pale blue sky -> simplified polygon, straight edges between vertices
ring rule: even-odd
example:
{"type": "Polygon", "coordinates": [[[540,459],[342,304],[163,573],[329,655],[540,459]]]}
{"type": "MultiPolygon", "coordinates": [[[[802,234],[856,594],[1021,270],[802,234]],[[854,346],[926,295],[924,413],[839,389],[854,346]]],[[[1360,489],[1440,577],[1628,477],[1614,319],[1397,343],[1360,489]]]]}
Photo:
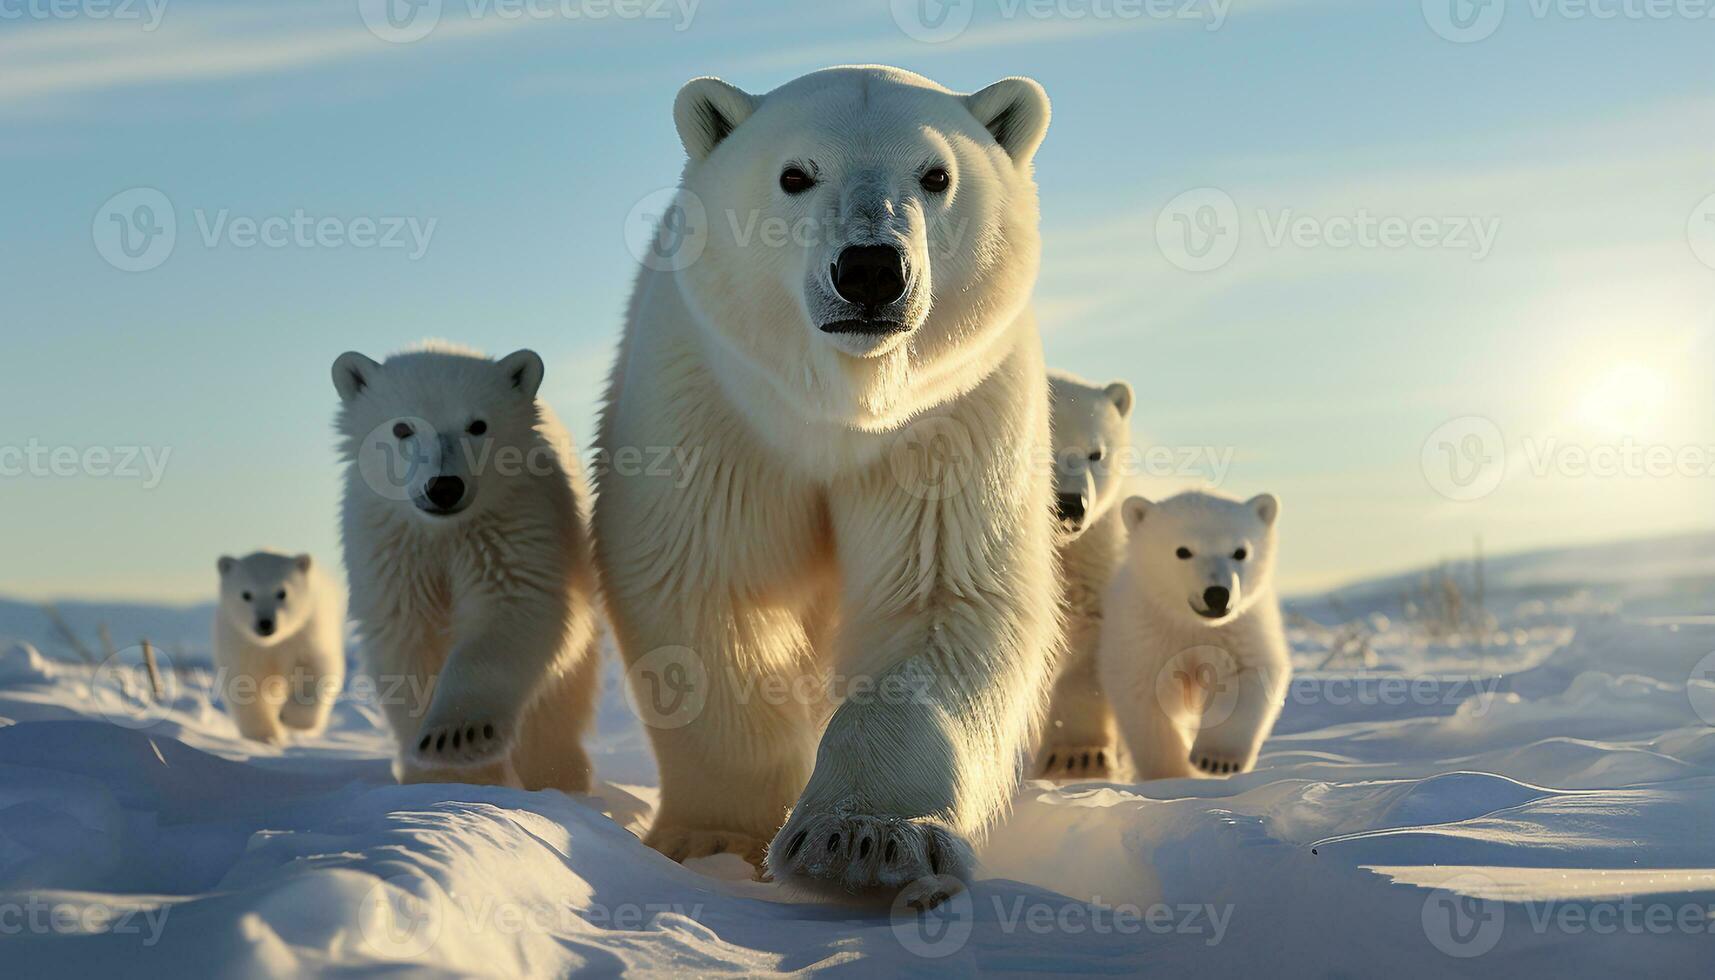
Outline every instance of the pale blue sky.
{"type": "MultiPolygon", "coordinates": [[[[502,353],[530,345],[548,360],[547,396],[581,436],[587,433],[635,264],[626,244],[626,218],[640,198],[675,181],[682,160],[669,109],[680,82],[713,73],[757,92],[829,63],[891,62],[967,91],[1011,73],[1037,77],[1054,99],[1054,120],[1038,159],[1046,253],[1038,298],[1050,363],[1097,378],[1126,377],[1138,387],[1138,439],[1169,446],[1230,450],[1225,489],[1284,497],[1286,585],[1304,589],[1464,553],[1479,532],[1496,551],[1715,525],[1715,463],[1688,454],[1715,451],[1715,201],[1715,19],[1629,17],[1637,0],[1595,0],[1607,20],[1542,0],[1473,8],[1482,41],[1455,44],[1432,29],[1439,1],[1237,0],[1216,27],[1208,0],[1189,5],[1197,20],[1113,13],[1180,9],[1185,1],[963,0],[944,8],[883,0],[666,3],[663,18],[568,17],[606,4],[534,0],[528,17],[510,0],[447,0],[426,38],[394,44],[367,27],[358,2],[251,3],[166,0],[158,26],[141,0],[137,20],[32,15],[46,4],[0,3],[0,326],[0,594],[194,599],[213,589],[215,556],[267,545],[337,556],[337,483],[328,364],[347,347],[377,356],[431,335],[502,353]],[[243,221],[302,214],[361,235],[362,219],[434,222],[426,249],[243,245],[243,221]],[[1424,445],[1442,424],[1471,415],[1492,420],[1508,453],[1505,479],[1476,501],[1470,486],[1424,470],[1424,445]],[[178,238],[160,265],[137,273],[114,268],[110,198],[137,187],[164,193],[178,238]],[[1171,201],[1192,188],[1216,188],[1237,218],[1237,253],[1213,271],[1186,272],[1171,201]],[[160,479],[56,475],[40,452],[138,446],[170,452],[160,479]],[[1426,222],[1436,247],[1337,247],[1346,218],[1426,222]],[[1581,475],[1576,453],[1629,447],[1677,454],[1665,472],[1581,475]],[[973,16],[951,41],[923,43],[911,11],[973,16]]],[[[1458,423],[1429,447],[1470,447],[1471,424],[1458,423]]]]}

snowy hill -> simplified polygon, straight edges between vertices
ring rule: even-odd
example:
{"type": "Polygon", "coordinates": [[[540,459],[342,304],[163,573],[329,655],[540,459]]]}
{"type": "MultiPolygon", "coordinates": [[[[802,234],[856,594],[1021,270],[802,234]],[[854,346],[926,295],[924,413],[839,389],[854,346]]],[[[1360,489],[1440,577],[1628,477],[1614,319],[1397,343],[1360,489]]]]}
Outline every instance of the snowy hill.
{"type": "Polygon", "coordinates": [[[616,670],[610,669],[594,755],[604,786],[591,798],[458,786],[394,786],[380,711],[357,696],[342,701],[327,735],[279,750],[243,742],[214,702],[197,655],[209,610],[78,609],[77,628],[189,644],[158,705],[136,668],[96,670],[71,660],[24,606],[0,605],[0,644],[0,954],[6,975],[233,976],[359,975],[498,976],[637,973],[894,972],[942,976],[980,972],[1432,977],[1507,974],[1707,976],[1715,951],[1715,606],[1711,537],[1496,559],[1485,564],[1484,611],[1494,622],[1476,638],[1426,628],[1400,599],[1422,576],[1403,576],[1292,604],[1305,617],[1292,634],[1300,673],[1257,771],[1227,780],[1025,786],[1014,814],[983,850],[983,881],[931,916],[803,903],[746,877],[731,857],[680,868],[637,843],[654,797],[654,769],[616,670]],[[1330,638],[1355,636],[1372,656],[1328,661],[1330,638]]]}

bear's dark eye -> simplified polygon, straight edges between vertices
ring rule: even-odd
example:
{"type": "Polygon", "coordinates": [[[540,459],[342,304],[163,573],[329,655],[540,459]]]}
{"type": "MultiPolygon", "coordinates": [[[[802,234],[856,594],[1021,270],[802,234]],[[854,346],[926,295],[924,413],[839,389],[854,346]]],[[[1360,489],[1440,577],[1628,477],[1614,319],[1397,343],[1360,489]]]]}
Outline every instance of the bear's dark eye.
{"type": "Polygon", "coordinates": [[[1193,553],[1189,548],[1183,547],[1179,547],[1176,552],[1176,556],[1181,560],[1188,560],[1193,557],[1193,553]]]}
{"type": "Polygon", "coordinates": [[[467,430],[470,435],[477,436],[481,436],[485,434],[488,428],[486,422],[480,419],[474,421],[468,426],[467,430]]]}
{"type": "Polygon", "coordinates": [[[1233,558],[1238,561],[1245,561],[1248,557],[1248,550],[1242,547],[1233,552],[1233,558]]]}
{"type": "Polygon", "coordinates": [[[796,166],[789,166],[780,174],[779,183],[782,190],[789,195],[796,195],[811,189],[815,184],[815,180],[801,168],[796,166]]]}
{"type": "Polygon", "coordinates": [[[1092,450],[1088,455],[1088,460],[1091,462],[1101,462],[1105,457],[1105,450],[1101,449],[1092,450]]]}
{"type": "Polygon", "coordinates": [[[411,436],[414,431],[412,426],[405,422],[396,422],[392,429],[392,433],[396,439],[403,440],[411,436]]]}
{"type": "Polygon", "coordinates": [[[920,185],[926,192],[938,194],[944,192],[948,189],[950,182],[950,176],[944,168],[934,167],[925,172],[920,179],[920,185]]]}
{"type": "Polygon", "coordinates": [[[249,602],[253,600],[253,594],[248,591],[244,591],[241,595],[244,602],[249,602]]]}
{"type": "Polygon", "coordinates": [[[286,598],[286,594],[285,590],[281,590],[276,593],[276,599],[283,602],[286,598]]]}

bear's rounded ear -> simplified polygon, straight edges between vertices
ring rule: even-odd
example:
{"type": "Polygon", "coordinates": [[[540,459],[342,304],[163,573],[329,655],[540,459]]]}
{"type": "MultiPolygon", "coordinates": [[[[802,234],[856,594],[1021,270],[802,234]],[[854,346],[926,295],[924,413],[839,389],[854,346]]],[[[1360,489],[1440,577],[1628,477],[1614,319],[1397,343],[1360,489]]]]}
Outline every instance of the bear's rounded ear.
{"type": "Polygon", "coordinates": [[[1247,502],[1247,507],[1261,519],[1266,526],[1273,526],[1278,518],[1280,511],[1280,502],[1274,495],[1265,493],[1257,496],[1247,502]]]}
{"type": "Polygon", "coordinates": [[[295,557],[294,562],[297,569],[300,573],[307,573],[310,569],[313,563],[312,558],[309,554],[300,554],[295,557]]]}
{"type": "Polygon", "coordinates": [[[673,111],[676,128],[688,155],[694,162],[704,159],[754,111],[759,99],[715,77],[698,77],[686,83],[676,97],[673,111]]]}
{"type": "Polygon", "coordinates": [[[337,358],[333,365],[332,376],[334,385],[343,401],[350,402],[365,390],[371,381],[381,370],[381,365],[360,353],[348,351],[337,358]]]}
{"type": "Polygon", "coordinates": [[[1050,117],[1050,104],[1046,92],[1039,83],[1027,77],[1008,77],[964,98],[968,110],[989,132],[1020,168],[1028,164],[1045,136],[1050,117]]]}
{"type": "Polygon", "coordinates": [[[533,350],[523,349],[509,355],[498,362],[498,366],[512,386],[521,392],[526,398],[534,399],[544,378],[545,368],[543,361],[533,350]]]}
{"type": "Polygon", "coordinates": [[[217,562],[217,568],[219,575],[224,576],[229,573],[236,563],[234,558],[227,556],[221,556],[217,562]]]}
{"type": "Polygon", "coordinates": [[[1128,417],[1133,406],[1134,400],[1133,390],[1129,384],[1123,381],[1116,381],[1105,387],[1105,393],[1122,417],[1128,417]]]}
{"type": "Polygon", "coordinates": [[[1143,496],[1132,496],[1126,500],[1122,506],[1122,519],[1128,531],[1133,530],[1142,523],[1153,504],[1143,496]]]}

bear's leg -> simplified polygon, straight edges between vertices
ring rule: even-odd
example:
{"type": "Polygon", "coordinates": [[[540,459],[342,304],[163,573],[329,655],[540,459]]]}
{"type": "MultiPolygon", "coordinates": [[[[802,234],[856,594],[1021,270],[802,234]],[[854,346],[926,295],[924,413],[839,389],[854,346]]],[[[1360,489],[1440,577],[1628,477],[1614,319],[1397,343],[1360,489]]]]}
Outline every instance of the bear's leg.
{"type": "Polygon", "coordinates": [[[1046,471],[1023,462],[1034,446],[1048,446],[1045,388],[1038,358],[1015,358],[998,385],[993,377],[960,402],[956,415],[922,419],[899,437],[892,452],[864,475],[831,487],[829,506],[843,577],[839,672],[847,679],[845,698],[828,722],[809,783],[769,848],[768,865],[776,877],[803,886],[852,892],[907,888],[907,900],[931,904],[974,873],[973,847],[1010,802],[1028,737],[1046,693],[1059,589],[1053,565],[1050,490],[1046,471]]]}
{"type": "Polygon", "coordinates": [[[676,861],[733,852],[761,868],[764,849],[811,772],[821,682],[801,623],[789,609],[741,607],[722,612],[705,596],[702,625],[673,623],[665,609],[653,616],[624,617],[636,625],[622,642],[634,701],[650,735],[660,772],[661,804],[644,842],[676,861]]]}
{"type": "Polygon", "coordinates": [[[229,678],[226,691],[227,704],[239,731],[246,738],[271,744],[280,744],[285,741],[286,733],[280,722],[282,704],[285,693],[283,680],[277,675],[264,673],[235,674],[229,678]]]}
{"type": "Polygon", "coordinates": [[[339,678],[319,673],[311,664],[304,663],[296,666],[285,676],[286,688],[280,712],[280,720],[286,727],[308,734],[317,734],[324,730],[340,687],[339,678]]]}
{"type": "Polygon", "coordinates": [[[1067,659],[1055,683],[1046,724],[1036,758],[1036,772],[1041,778],[1059,780],[1111,778],[1116,769],[1112,711],[1101,686],[1097,670],[1096,642],[1099,627],[1092,625],[1069,630],[1067,659]]]}
{"type": "Polygon", "coordinates": [[[1188,761],[1189,740],[1179,720],[1158,701],[1153,685],[1143,685],[1135,694],[1116,706],[1116,718],[1137,779],[1145,780],[1192,777],[1195,773],[1188,761]]]}
{"type": "Polygon", "coordinates": [[[519,742],[511,759],[526,790],[552,788],[568,793],[588,793],[593,769],[582,742],[594,718],[599,685],[600,659],[596,641],[592,638],[574,666],[549,684],[529,710],[519,742]]]}
{"type": "Polygon", "coordinates": [[[1188,755],[1188,762],[1206,775],[1223,776],[1249,771],[1255,763],[1259,751],[1281,709],[1285,686],[1283,678],[1274,676],[1279,672],[1257,667],[1238,667],[1221,676],[1221,690],[1208,701],[1197,724],[1198,730],[1188,755]]]}

